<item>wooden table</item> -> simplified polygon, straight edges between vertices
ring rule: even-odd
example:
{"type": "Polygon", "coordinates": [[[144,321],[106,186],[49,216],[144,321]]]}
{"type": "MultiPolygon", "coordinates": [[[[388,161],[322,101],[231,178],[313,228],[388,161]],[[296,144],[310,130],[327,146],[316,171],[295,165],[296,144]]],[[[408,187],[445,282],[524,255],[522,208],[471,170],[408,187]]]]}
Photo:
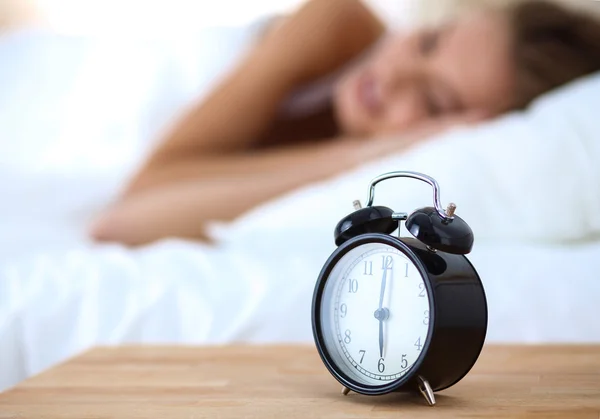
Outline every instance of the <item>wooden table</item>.
{"type": "Polygon", "coordinates": [[[313,347],[221,347],[203,348],[177,347],[139,347],[97,348],[31,379],[0,395],[0,418],[186,418],[360,418],[523,418],[600,419],[600,346],[512,347],[489,347],[485,348],[479,361],[469,375],[454,387],[437,394],[437,406],[429,407],[420,395],[397,394],[374,398],[351,393],[347,396],[341,396],[340,385],[327,373],[313,347]]]}

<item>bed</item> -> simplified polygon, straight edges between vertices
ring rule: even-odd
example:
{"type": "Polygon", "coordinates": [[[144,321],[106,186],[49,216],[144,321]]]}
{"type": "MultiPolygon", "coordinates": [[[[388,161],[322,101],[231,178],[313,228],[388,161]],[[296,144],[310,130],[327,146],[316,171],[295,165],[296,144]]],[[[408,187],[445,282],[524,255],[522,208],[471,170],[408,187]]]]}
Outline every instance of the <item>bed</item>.
{"type": "MultiPolygon", "coordinates": [[[[442,185],[442,199],[457,201],[459,214],[471,224],[477,236],[474,251],[469,257],[482,276],[490,309],[488,342],[600,342],[599,308],[600,212],[600,145],[594,111],[600,107],[600,77],[596,75],[546,97],[527,112],[514,114],[480,127],[456,130],[405,155],[392,156],[274,199],[229,223],[214,223],[210,229],[217,245],[171,239],[136,249],[91,243],[85,232],[90,219],[116,196],[124,180],[135,170],[167,123],[190,99],[203,94],[247,46],[257,28],[253,25],[237,28],[208,28],[184,44],[175,40],[102,40],[26,31],[4,37],[0,43],[0,57],[11,57],[0,70],[0,390],[92,346],[100,344],[149,343],[197,344],[311,342],[310,303],[317,274],[333,248],[333,226],[352,209],[353,199],[365,199],[369,179],[391,170],[418,170],[434,176],[442,185]],[[322,216],[307,220],[300,217],[309,206],[319,206],[322,216]]],[[[382,188],[376,199],[402,212],[430,204],[430,191],[424,187],[400,184],[382,188]]]]}

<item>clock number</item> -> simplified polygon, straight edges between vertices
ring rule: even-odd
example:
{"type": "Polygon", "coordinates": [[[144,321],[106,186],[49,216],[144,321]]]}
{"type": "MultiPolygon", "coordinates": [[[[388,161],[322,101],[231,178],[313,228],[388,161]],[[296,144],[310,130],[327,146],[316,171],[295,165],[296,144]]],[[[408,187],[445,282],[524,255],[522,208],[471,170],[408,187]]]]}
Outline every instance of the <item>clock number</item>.
{"type": "Polygon", "coordinates": [[[382,256],[382,270],[387,270],[392,268],[393,262],[393,257],[388,255],[389,256],[384,256],[386,255],[382,256]]]}
{"type": "Polygon", "coordinates": [[[371,261],[365,261],[364,264],[364,275],[371,276],[374,274],[372,272],[373,268],[373,262],[371,261]]]}
{"type": "Polygon", "coordinates": [[[420,292],[419,293],[419,297],[425,297],[425,293],[426,291],[424,283],[420,282],[422,283],[419,283],[419,288],[420,292]]]}
{"type": "Polygon", "coordinates": [[[350,330],[346,330],[345,333],[344,341],[346,344],[350,344],[351,342],[351,332],[350,330]]]}
{"type": "Polygon", "coordinates": [[[359,353],[361,355],[360,362],[362,365],[362,361],[363,362],[366,351],[364,350],[360,350],[359,353]]]}
{"type": "Polygon", "coordinates": [[[425,310],[424,314],[425,318],[424,317],[423,324],[425,325],[429,325],[429,310],[425,310]]]}
{"type": "Polygon", "coordinates": [[[381,374],[382,373],[385,371],[384,358],[381,358],[378,363],[378,370],[381,374]]]}
{"type": "Polygon", "coordinates": [[[402,355],[401,364],[401,368],[403,369],[407,368],[408,364],[408,362],[406,358],[408,356],[405,354],[402,355]]]}
{"type": "Polygon", "coordinates": [[[341,304],[340,306],[340,310],[341,316],[339,317],[345,318],[347,314],[347,305],[345,304],[341,304]]]}
{"type": "Polygon", "coordinates": [[[410,264],[406,263],[405,270],[405,277],[408,278],[409,274],[408,276],[409,265],[410,264]]]}
{"type": "Polygon", "coordinates": [[[417,351],[421,351],[423,346],[421,343],[421,337],[419,337],[417,341],[416,341],[414,345],[417,349],[417,351]]]}
{"type": "Polygon", "coordinates": [[[357,293],[358,289],[358,281],[355,279],[350,279],[349,282],[349,293],[357,293]]]}

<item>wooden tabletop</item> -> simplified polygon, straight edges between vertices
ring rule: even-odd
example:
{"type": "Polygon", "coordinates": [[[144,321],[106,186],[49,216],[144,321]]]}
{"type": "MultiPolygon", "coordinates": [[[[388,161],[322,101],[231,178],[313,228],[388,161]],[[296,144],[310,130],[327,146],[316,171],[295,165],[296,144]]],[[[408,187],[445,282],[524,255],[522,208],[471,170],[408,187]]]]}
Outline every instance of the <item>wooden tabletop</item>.
{"type": "Polygon", "coordinates": [[[430,408],[421,396],[402,394],[374,397],[363,396],[353,393],[342,397],[340,385],[326,371],[313,347],[200,347],[136,347],[98,348],[26,381],[0,395],[0,418],[200,418],[403,418],[531,418],[600,419],[600,346],[509,347],[486,347],[474,369],[456,386],[436,394],[437,404],[430,408]]]}

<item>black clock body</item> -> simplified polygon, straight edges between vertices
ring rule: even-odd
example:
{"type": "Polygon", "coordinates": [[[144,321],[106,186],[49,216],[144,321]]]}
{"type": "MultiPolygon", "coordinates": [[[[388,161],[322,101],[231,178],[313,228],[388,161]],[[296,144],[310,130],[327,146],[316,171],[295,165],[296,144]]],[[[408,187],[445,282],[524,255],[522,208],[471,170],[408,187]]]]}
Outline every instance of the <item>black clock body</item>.
{"type": "Polygon", "coordinates": [[[312,326],[315,343],[322,360],[329,371],[344,387],[361,394],[372,395],[384,394],[396,391],[415,391],[418,386],[418,377],[425,377],[433,391],[439,391],[455,385],[469,372],[478,359],[486,337],[488,318],[487,302],[483,285],[477,272],[467,258],[461,254],[453,254],[435,250],[414,238],[401,238],[379,233],[368,233],[359,235],[346,241],[338,247],[326,262],[317,280],[312,303],[312,326]],[[419,357],[409,372],[401,378],[383,386],[371,386],[358,382],[347,375],[336,365],[325,344],[321,324],[321,307],[324,288],[330,274],[338,261],[348,252],[354,248],[368,243],[382,243],[396,248],[404,253],[418,268],[427,288],[430,307],[429,334],[419,357]]]}

